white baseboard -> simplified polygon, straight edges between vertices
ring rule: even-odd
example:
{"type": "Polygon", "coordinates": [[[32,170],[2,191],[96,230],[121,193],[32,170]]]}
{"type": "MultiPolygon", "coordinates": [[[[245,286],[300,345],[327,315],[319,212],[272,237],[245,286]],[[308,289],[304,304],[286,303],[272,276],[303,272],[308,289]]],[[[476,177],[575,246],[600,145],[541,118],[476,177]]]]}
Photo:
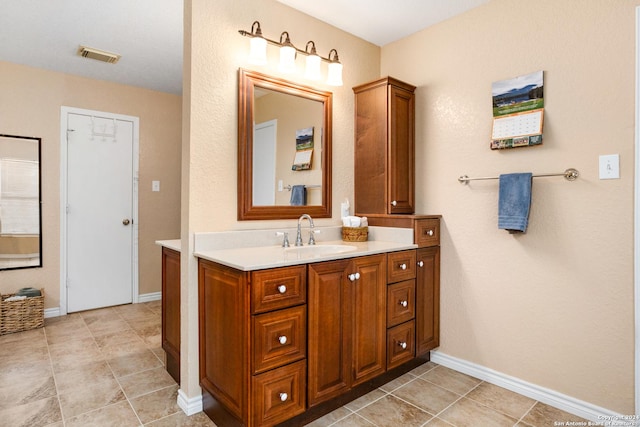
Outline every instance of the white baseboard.
{"type": "Polygon", "coordinates": [[[572,397],[522,380],[464,360],[436,351],[432,351],[430,360],[435,363],[474,377],[515,392],[567,412],[595,422],[603,422],[603,420],[610,420],[622,415],[613,411],[576,399],[572,397]]]}
{"type": "Polygon", "coordinates": [[[57,317],[61,315],[60,313],[60,309],[59,307],[56,307],[52,308],[44,309],[44,318],[46,318],[57,317]]]}
{"type": "MultiPolygon", "coordinates": [[[[144,303],[148,302],[161,300],[161,296],[162,296],[161,292],[154,292],[152,293],[142,294],[138,296],[138,303],[144,303]]],[[[48,318],[62,316],[61,312],[60,307],[49,308],[44,310],[44,318],[48,318]]]]}
{"type": "Polygon", "coordinates": [[[142,303],[154,301],[161,300],[161,292],[152,292],[154,293],[140,294],[138,297],[138,303],[142,303]]]}
{"type": "Polygon", "coordinates": [[[200,395],[190,398],[188,398],[181,388],[178,391],[177,404],[183,411],[187,416],[189,416],[203,411],[203,407],[202,396],[200,395]]]}

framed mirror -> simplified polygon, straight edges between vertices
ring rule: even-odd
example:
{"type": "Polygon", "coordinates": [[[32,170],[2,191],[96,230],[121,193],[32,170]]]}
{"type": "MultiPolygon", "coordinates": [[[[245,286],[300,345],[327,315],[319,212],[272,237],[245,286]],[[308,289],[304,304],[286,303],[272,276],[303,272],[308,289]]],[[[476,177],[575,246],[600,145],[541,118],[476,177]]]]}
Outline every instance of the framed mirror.
{"type": "Polygon", "coordinates": [[[305,212],[315,218],[331,218],[331,173],[332,93],[316,89],[240,68],[238,87],[238,220],[296,219],[305,212]]]}
{"type": "Polygon", "coordinates": [[[42,267],[41,198],[40,149],[41,138],[0,134],[0,269],[13,269],[42,267]]]}

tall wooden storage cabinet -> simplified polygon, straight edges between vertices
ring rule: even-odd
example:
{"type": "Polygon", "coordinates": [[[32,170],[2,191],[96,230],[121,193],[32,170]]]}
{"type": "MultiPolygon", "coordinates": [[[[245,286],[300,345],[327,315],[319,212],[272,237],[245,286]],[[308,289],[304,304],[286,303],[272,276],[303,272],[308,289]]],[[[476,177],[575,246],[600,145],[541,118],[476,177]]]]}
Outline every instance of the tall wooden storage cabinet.
{"type": "Polygon", "coordinates": [[[390,77],[386,77],[375,81],[354,87],[355,99],[355,215],[378,214],[414,214],[415,156],[414,152],[415,140],[414,122],[415,116],[414,86],[390,77]]]}

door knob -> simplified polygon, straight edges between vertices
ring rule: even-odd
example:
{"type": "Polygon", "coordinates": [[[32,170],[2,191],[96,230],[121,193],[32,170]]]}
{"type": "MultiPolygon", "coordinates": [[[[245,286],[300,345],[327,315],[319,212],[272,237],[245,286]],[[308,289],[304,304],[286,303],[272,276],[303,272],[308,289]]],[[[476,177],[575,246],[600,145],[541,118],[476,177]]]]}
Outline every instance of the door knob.
{"type": "Polygon", "coordinates": [[[128,219],[123,219],[122,223],[126,226],[130,224],[130,220],[128,219]]]}

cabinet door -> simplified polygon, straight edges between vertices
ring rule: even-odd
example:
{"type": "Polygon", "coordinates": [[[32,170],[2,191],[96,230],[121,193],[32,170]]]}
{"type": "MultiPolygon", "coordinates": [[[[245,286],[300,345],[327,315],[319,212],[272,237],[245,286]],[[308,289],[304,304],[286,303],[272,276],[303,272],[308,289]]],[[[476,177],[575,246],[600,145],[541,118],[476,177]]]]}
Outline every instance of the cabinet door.
{"type": "Polygon", "coordinates": [[[176,251],[163,247],[162,252],[162,347],[166,353],[166,368],[168,372],[179,385],[180,381],[180,253],[176,251]]]}
{"type": "Polygon", "coordinates": [[[388,206],[387,181],[387,123],[387,86],[384,81],[377,85],[355,93],[355,147],[354,180],[355,187],[354,202],[355,214],[368,213],[387,213],[388,206]]]}
{"type": "Polygon", "coordinates": [[[199,316],[200,385],[224,405],[226,409],[247,425],[249,420],[248,397],[248,381],[250,364],[248,338],[250,334],[250,315],[249,311],[250,301],[248,287],[248,273],[240,271],[199,258],[199,290],[198,294],[199,316]]]}
{"type": "Polygon", "coordinates": [[[308,265],[308,351],[307,355],[308,365],[308,403],[310,407],[343,393],[350,387],[349,373],[350,365],[350,339],[346,325],[350,325],[350,299],[347,275],[348,269],[351,264],[350,260],[342,260],[308,265]]]}
{"type": "Polygon", "coordinates": [[[353,273],[357,273],[356,278],[349,281],[351,301],[352,320],[351,333],[353,377],[352,387],[362,383],[386,371],[386,256],[382,254],[353,259],[353,273]]]}
{"type": "Polygon", "coordinates": [[[414,207],[415,158],[414,149],[414,118],[415,112],[414,93],[391,85],[389,85],[389,107],[388,118],[389,122],[388,149],[388,186],[389,204],[387,212],[391,214],[408,213],[414,213],[414,207]]]}
{"type": "Polygon", "coordinates": [[[416,302],[416,355],[422,355],[435,348],[439,345],[440,289],[440,248],[437,246],[417,250],[416,302]]]}

